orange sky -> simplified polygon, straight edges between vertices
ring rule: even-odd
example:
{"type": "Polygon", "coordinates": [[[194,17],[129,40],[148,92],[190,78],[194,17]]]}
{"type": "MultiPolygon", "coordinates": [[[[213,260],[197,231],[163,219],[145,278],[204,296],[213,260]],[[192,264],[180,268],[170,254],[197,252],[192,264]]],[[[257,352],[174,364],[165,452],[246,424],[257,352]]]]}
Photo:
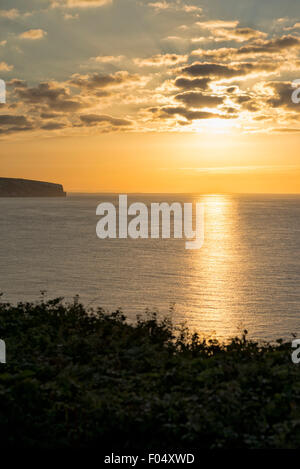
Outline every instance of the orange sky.
{"type": "Polygon", "coordinates": [[[5,80],[7,88],[6,103],[0,105],[0,177],[20,177],[62,183],[67,191],[102,192],[187,192],[210,193],[221,192],[300,193],[300,103],[292,101],[292,94],[297,88],[295,81],[300,78],[300,23],[297,19],[297,2],[273,0],[271,10],[269,0],[218,1],[214,0],[121,0],[44,0],[42,8],[36,0],[2,0],[0,11],[0,78],[5,80]]]}
{"type": "Polygon", "coordinates": [[[103,191],[120,192],[197,192],[201,193],[240,192],[300,193],[299,137],[295,135],[245,135],[241,136],[219,135],[218,139],[197,134],[131,134],[121,133],[116,135],[107,134],[99,137],[78,138],[41,139],[24,143],[22,140],[3,143],[1,161],[4,176],[31,178],[63,183],[67,191],[99,192],[103,191]]]}

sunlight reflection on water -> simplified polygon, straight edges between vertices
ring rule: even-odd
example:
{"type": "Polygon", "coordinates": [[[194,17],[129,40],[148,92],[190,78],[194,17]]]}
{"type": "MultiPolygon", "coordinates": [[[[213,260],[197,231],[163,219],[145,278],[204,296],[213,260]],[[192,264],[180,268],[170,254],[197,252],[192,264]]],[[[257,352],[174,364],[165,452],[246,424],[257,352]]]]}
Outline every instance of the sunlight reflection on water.
{"type": "Polygon", "coordinates": [[[0,287],[6,301],[37,300],[40,290],[47,290],[49,297],[63,296],[68,300],[78,293],[85,304],[98,305],[111,310],[121,306],[131,321],[147,307],[158,309],[162,315],[167,313],[171,304],[175,303],[175,310],[172,314],[175,322],[186,320],[190,327],[206,334],[214,334],[219,338],[230,337],[246,327],[252,337],[267,339],[282,337],[290,338],[290,333],[299,331],[300,279],[300,198],[295,196],[234,196],[217,194],[202,196],[132,196],[130,201],[140,201],[149,204],[153,201],[182,202],[198,201],[205,203],[205,241],[202,250],[185,250],[185,240],[126,240],[100,240],[96,237],[95,228],[98,219],[95,214],[96,206],[103,201],[117,202],[117,196],[102,195],[84,196],[72,196],[65,199],[0,199],[1,236],[0,253],[0,287]]]}

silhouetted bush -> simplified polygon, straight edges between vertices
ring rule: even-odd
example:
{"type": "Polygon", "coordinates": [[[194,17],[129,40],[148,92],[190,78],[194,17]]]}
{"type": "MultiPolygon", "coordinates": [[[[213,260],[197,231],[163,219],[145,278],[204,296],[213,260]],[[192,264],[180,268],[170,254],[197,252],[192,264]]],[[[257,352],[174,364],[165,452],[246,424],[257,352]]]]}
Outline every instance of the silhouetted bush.
{"type": "Polygon", "coordinates": [[[7,364],[0,364],[0,447],[105,447],[108,451],[166,449],[205,448],[293,448],[300,446],[300,368],[292,363],[290,344],[262,345],[246,340],[246,334],[223,345],[214,340],[205,340],[183,328],[177,331],[168,320],[159,321],[155,314],[149,314],[132,325],[128,324],[122,312],[107,314],[103,310],[87,311],[77,300],[67,306],[59,299],[37,303],[0,304],[0,338],[7,342],[7,364]]]}

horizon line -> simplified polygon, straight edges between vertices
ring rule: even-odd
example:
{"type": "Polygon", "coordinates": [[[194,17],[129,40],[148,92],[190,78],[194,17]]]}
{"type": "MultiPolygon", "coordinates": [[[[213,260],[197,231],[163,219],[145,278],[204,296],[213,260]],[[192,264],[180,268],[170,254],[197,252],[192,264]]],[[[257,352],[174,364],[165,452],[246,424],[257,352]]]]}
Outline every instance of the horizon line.
{"type": "Polygon", "coordinates": [[[123,194],[140,195],[160,195],[164,194],[169,195],[299,195],[300,197],[300,192],[228,192],[224,191],[220,192],[219,191],[207,192],[152,192],[144,191],[146,192],[134,191],[85,191],[69,190],[71,191],[65,190],[69,194],[87,194],[91,195],[95,194],[96,195],[100,194],[115,195],[123,194]]]}

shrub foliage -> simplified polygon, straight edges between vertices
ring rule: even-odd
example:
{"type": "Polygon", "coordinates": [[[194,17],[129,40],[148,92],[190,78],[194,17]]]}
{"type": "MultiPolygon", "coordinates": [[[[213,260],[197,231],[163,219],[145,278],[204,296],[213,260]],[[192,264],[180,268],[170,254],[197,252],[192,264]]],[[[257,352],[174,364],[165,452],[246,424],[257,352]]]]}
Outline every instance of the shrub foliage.
{"type": "Polygon", "coordinates": [[[155,314],[149,314],[130,326],[121,311],[108,314],[101,309],[88,311],[76,300],[71,304],[65,304],[59,299],[36,303],[0,304],[0,337],[6,341],[8,363],[0,365],[0,447],[50,447],[89,448],[102,446],[113,451],[156,449],[219,448],[296,448],[300,442],[300,367],[291,363],[291,345],[279,341],[275,345],[267,344],[262,345],[246,339],[246,334],[225,344],[203,339],[184,328],[177,329],[167,320],[160,321],[155,314]]]}

